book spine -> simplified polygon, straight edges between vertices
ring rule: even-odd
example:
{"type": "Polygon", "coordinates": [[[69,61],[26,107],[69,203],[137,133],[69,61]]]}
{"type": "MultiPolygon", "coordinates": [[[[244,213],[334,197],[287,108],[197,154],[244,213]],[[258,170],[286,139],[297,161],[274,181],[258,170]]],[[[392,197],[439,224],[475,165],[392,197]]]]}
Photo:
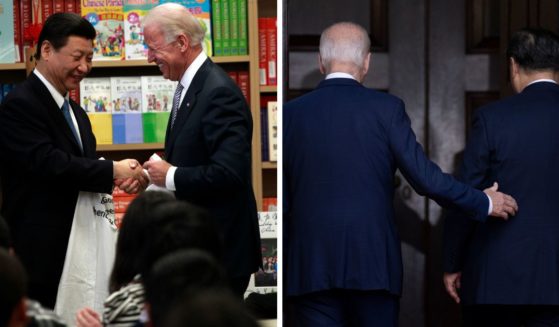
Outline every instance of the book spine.
{"type": "Polygon", "coordinates": [[[258,45],[259,53],[259,85],[268,85],[267,76],[268,76],[267,69],[267,56],[266,52],[267,46],[267,37],[266,28],[267,26],[265,18],[258,18],[258,37],[259,47],[258,45]]]}
{"type": "Polygon", "coordinates": [[[66,12],[77,13],[81,15],[81,13],[76,12],[76,1],[74,0],[65,0],[64,3],[66,12]]]}
{"type": "Polygon", "coordinates": [[[221,0],[212,0],[212,22],[213,38],[214,56],[223,56],[222,27],[221,25],[222,21],[221,0]]]}
{"type": "Polygon", "coordinates": [[[42,16],[41,20],[42,19],[41,23],[45,24],[44,23],[47,19],[47,18],[53,14],[53,0],[40,0],[41,4],[42,16]]]}
{"type": "Polygon", "coordinates": [[[13,0],[13,14],[14,30],[15,60],[17,62],[21,62],[23,57],[22,39],[23,39],[22,31],[21,8],[21,0],[13,0]]]}
{"type": "Polygon", "coordinates": [[[267,55],[267,73],[268,85],[277,85],[277,76],[276,72],[277,62],[277,35],[276,18],[268,18],[267,23],[267,38],[266,36],[267,43],[267,47],[266,51],[267,55]]]}
{"type": "Polygon", "coordinates": [[[227,72],[228,74],[232,79],[235,83],[237,85],[239,85],[238,72],[234,71],[229,71],[227,72]]]}
{"type": "Polygon", "coordinates": [[[53,12],[56,13],[60,13],[64,12],[65,8],[65,4],[64,0],[54,0],[53,5],[53,12]]]}
{"type": "Polygon", "coordinates": [[[221,9],[222,18],[221,22],[222,32],[222,40],[223,56],[231,56],[231,44],[230,23],[230,19],[229,0],[221,0],[221,9]]]}
{"type": "Polygon", "coordinates": [[[248,55],[248,38],[247,15],[247,0],[238,0],[238,18],[239,22],[238,26],[239,28],[238,37],[239,41],[238,43],[239,51],[239,55],[248,55]]]}
{"type": "Polygon", "coordinates": [[[229,15],[230,35],[230,39],[231,55],[235,56],[239,54],[239,28],[238,5],[238,0],[225,0],[229,2],[229,15]]]}
{"type": "Polygon", "coordinates": [[[238,85],[242,92],[248,104],[250,104],[250,86],[249,75],[248,71],[239,71],[238,74],[238,85]]]}

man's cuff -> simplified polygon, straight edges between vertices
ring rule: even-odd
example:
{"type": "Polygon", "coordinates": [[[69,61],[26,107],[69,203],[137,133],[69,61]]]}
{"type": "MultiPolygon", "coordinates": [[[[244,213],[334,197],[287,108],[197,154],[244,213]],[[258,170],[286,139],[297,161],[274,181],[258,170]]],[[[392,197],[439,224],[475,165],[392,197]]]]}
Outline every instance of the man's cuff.
{"type": "MultiPolygon", "coordinates": [[[[176,187],[175,185],[174,178],[177,167],[173,166],[172,166],[167,170],[165,185],[167,189],[172,191],[176,191],[176,187]]],[[[490,203],[490,209],[491,207],[491,201],[490,203]]]]}
{"type": "Polygon", "coordinates": [[[488,211],[488,215],[490,215],[493,210],[493,206],[492,201],[489,195],[486,194],[487,198],[488,198],[489,206],[488,211]]]}

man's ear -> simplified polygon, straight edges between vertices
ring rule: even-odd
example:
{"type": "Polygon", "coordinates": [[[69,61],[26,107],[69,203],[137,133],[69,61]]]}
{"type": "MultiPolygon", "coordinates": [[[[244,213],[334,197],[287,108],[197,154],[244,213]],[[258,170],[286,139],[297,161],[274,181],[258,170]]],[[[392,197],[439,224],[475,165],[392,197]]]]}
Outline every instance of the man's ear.
{"type": "Polygon", "coordinates": [[[325,74],[326,72],[326,70],[323,63],[321,55],[319,53],[318,58],[319,69],[321,73],[321,74],[325,74]]]}
{"type": "Polygon", "coordinates": [[[7,326],[10,327],[22,327],[27,326],[28,322],[27,311],[27,307],[26,298],[22,297],[15,307],[13,311],[7,326]]]}
{"type": "Polygon", "coordinates": [[[363,76],[365,76],[368,72],[370,65],[370,63],[372,55],[370,51],[365,58],[363,68],[363,76]]]}
{"type": "Polygon", "coordinates": [[[49,41],[45,40],[41,45],[41,58],[47,60],[48,60],[54,49],[49,41]]]}

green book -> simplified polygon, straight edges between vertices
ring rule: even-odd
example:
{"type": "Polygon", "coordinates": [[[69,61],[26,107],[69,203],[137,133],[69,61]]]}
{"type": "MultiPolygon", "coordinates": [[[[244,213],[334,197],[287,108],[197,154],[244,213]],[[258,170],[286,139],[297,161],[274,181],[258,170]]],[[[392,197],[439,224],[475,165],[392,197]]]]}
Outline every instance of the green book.
{"type": "Polygon", "coordinates": [[[212,25],[213,37],[213,48],[215,56],[222,56],[223,54],[222,26],[221,25],[223,18],[222,19],[221,2],[224,0],[212,0],[212,21],[213,27],[212,25]]]}
{"type": "Polygon", "coordinates": [[[222,47],[224,56],[231,56],[231,44],[230,23],[230,19],[229,0],[221,0],[221,8],[222,18],[221,22],[222,32],[222,47]]]}
{"type": "Polygon", "coordinates": [[[247,0],[237,0],[238,2],[237,7],[238,5],[238,19],[239,21],[238,25],[239,29],[238,37],[239,51],[239,55],[248,55],[248,43],[247,20],[247,0]]]}
{"type": "Polygon", "coordinates": [[[229,15],[230,35],[230,39],[231,55],[235,56],[239,54],[239,19],[238,0],[225,0],[229,2],[229,15]]]}
{"type": "Polygon", "coordinates": [[[170,114],[170,112],[146,112],[142,114],[143,116],[144,143],[164,143],[165,139],[166,130],[170,114]]]}

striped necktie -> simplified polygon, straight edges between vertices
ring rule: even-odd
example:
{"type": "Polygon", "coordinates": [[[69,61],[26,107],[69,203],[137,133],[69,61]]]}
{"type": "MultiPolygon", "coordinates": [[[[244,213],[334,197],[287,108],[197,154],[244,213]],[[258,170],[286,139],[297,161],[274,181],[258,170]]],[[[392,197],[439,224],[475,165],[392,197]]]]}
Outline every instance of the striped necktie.
{"type": "Polygon", "coordinates": [[[179,82],[176,89],[173,100],[173,105],[171,115],[171,130],[173,127],[176,119],[180,104],[180,100],[182,92],[184,88],[180,82],[179,82]]]}

